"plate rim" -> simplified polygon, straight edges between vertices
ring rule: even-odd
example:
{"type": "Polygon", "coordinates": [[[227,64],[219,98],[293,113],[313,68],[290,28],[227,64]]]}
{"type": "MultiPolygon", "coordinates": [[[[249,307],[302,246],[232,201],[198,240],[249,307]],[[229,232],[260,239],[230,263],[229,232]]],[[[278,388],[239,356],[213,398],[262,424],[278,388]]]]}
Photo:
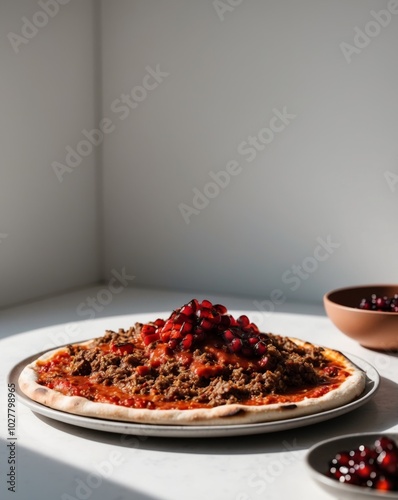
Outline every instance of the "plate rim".
{"type": "Polygon", "coordinates": [[[48,407],[31,399],[22,392],[18,383],[19,375],[24,367],[49,350],[44,350],[20,360],[9,372],[7,377],[8,383],[14,383],[18,400],[33,412],[54,420],[83,428],[108,432],[161,437],[225,437],[269,433],[293,429],[332,419],[354,410],[366,403],[374,396],[380,385],[380,375],[374,366],[367,361],[353,354],[342,352],[346,357],[364,371],[366,376],[366,384],[363,393],[356,399],[339,407],[303,416],[266,422],[249,423],[245,424],[215,425],[185,425],[145,424],[105,419],[77,415],[48,407]],[[368,372],[372,372],[370,377],[368,372]]]}

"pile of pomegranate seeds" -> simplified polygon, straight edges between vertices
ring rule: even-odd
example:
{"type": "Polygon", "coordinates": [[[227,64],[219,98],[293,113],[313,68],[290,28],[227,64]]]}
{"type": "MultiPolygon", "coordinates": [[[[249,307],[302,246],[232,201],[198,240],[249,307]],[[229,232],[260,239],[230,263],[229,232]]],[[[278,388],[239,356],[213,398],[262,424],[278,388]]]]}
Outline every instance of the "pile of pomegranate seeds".
{"type": "Polygon", "coordinates": [[[359,305],[359,309],[375,311],[394,312],[398,312],[398,294],[396,294],[392,297],[383,296],[379,296],[376,294],[372,294],[371,298],[363,298],[359,305]]]}
{"type": "Polygon", "coordinates": [[[333,459],[329,462],[329,467],[327,475],[341,482],[386,491],[398,491],[398,448],[395,442],[390,438],[386,436],[381,436],[376,440],[372,446],[367,446],[361,445],[354,450],[337,453],[333,459]]]}
{"type": "Polygon", "coordinates": [[[245,356],[261,357],[266,354],[268,335],[259,332],[258,327],[250,321],[246,315],[242,315],[236,318],[229,314],[226,307],[220,304],[212,304],[208,299],[201,302],[195,299],[173,311],[167,320],[159,319],[152,323],[144,324],[141,329],[141,333],[145,346],[157,341],[165,343],[173,350],[191,350],[201,342],[210,337],[215,337],[228,347],[231,352],[239,353],[245,356]]]}

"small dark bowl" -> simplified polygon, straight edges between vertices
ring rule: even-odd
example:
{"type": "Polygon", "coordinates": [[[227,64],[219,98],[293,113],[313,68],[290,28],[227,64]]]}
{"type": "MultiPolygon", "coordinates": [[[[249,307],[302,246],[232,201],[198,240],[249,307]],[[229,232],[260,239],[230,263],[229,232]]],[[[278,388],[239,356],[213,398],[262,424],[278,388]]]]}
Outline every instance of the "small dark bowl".
{"type": "Polygon", "coordinates": [[[394,312],[390,312],[363,310],[358,308],[362,298],[368,298],[373,294],[391,297],[398,293],[398,285],[382,285],[365,285],[338,289],[328,292],[323,299],[326,312],[328,316],[333,323],[339,330],[365,347],[381,350],[398,350],[398,313],[394,312]]]}
{"type": "Polygon", "coordinates": [[[397,442],[398,434],[387,432],[385,433],[372,433],[354,434],[332,438],[321,442],[313,446],[307,453],[305,459],[305,463],[308,471],[313,480],[326,492],[336,498],[343,500],[358,500],[371,499],[398,500],[398,491],[390,492],[385,492],[365,487],[349,484],[345,484],[338,481],[325,475],[328,468],[329,461],[339,452],[358,448],[361,444],[371,446],[374,442],[381,434],[389,436],[397,442]]]}

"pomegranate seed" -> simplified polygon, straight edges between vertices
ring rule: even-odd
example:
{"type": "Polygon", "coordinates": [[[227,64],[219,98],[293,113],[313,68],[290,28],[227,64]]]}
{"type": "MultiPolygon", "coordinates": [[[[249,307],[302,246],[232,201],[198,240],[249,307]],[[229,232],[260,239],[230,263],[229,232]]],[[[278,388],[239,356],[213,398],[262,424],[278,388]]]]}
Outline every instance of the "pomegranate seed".
{"type": "Polygon", "coordinates": [[[259,342],[259,338],[257,337],[250,337],[248,338],[248,342],[250,345],[254,345],[258,343],[259,342]]]}
{"type": "Polygon", "coordinates": [[[372,479],[376,477],[377,470],[376,466],[362,462],[359,466],[356,471],[358,475],[359,476],[364,479],[372,479]]]}
{"type": "Polygon", "coordinates": [[[173,320],[175,324],[184,324],[182,323],[187,322],[191,321],[189,316],[186,315],[181,313],[177,313],[173,319],[173,320]]]}
{"type": "Polygon", "coordinates": [[[223,315],[227,313],[227,309],[224,305],[220,304],[216,304],[212,307],[221,315],[223,315]]]}
{"type": "Polygon", "coordinates": [[[350,456],[353,463],[354,464],[359,464],[363,462],[362,457],[361,450],[357,449],[358,450],[351,450],[349,453],[350,456]]]}
{"type": "Polygon", "coordinates": [[[394,450],[383,450],[378,457],[377,461],[381,468],[390,474],[398,474],[398,453],[394,450]]]}
{"type": "Polygon", "coordinates": [[[180,330],[181,333],[186,333],[191,332],[193,326],[192,323],[188,322],[184,322],[181,327],[180,330]]]}
{"type": "Polygon", "coordinates": [[[264,369],[265,368],[269,365],[269,358],[267,356],[263,356],[260,360],[258,364],[259,364],[260,367],[264,369]]]}
{"type": "Polygon", "coordinates": [[[213,315],[210,309],[209,309],[204,308],[200,310],[199,314],[199,318],[205,318],[212,319],[213,317],[213,315]]]}
{"type": "Polygon", "coordinates": [[[362,298],[358,306],[359,309],[376,311],[391,312],[398,312],[396,309],[397,305],[397,298],[395,293],[393,297],[383,296],[379,296],[376,294],[372,294],[370,298],[362,298]]]}
{"type": "Polygon", "coordinates": [[[212,309],[213,305],[209,300],[203,300],[201,304],[200,305],[201,308],[208,309],[212,309]]]}
{"type": "Polygon", "coordinates": [[[223,328],[227,328],[231,326],[231,320],[229,316],[228,315],[224,315],[220,317],[220,325],[219,323],[220,328],[225,327],[223,328]]]}
{"type": "Polygon", "coordinates": [[[341,480],[339,479],[343,476],[341,472],[337,470],[334,474],[334,477],[339,480],[341,480]]]}
{"type": "Polygon", "coordinates": [[[381,309],[382,309],[387,306],[387,301],[385,297],[377,297],[375,302],[377,307],[381,309]]]}
{"type": "Polygon", "coordinates": [[[224,338],[227,342],[231,342],[235,339],[235,335],[232,331],[227,329],[228,330],[225,330],[223,334],[224,338]]]}
{"type": "Polygon", "coordinates": [[[345,452],[338,453],[335,458],[340,466],[347,466],[349,465],[350,457],[349,452],[343,451],[345,452]]]}
{"type": "Polygon", "coordinates": [[[377,454],[376,450],[369,447],[368,446],[360,445],[358,449],[359,449],[361,457],[362,460],[369,461],[369,463],[373,463],[373,461],[377,458],[377,454]]]}
{"type": "Polygon", "coordinates": [[[248,327],[251,331],[259,333],[260,331],[256,324],[252,323],[250,323],[248,327]]]}
{"type": "Polygon", "coordinates": [[[228,315],[228,316],[230,320],[230,326],[239,326],[237,321],[232,315],[228,315]]]}
{"type": "Polygon", "coordinates": [[[256,354],[260,356],[263,356],[267,351],[267,347],[265,343],[261,341],[258,342],[258,343],[254,345],[254,349],[256,354]]]}
{"type": "Polygon", "coordinates": [[[194,335],[197,340],[204,340],[205,336],[205,332],[204,332],[203,328],[199,327],[196,327],[194,331],[194,335]]]}
{"type": "Polygon", "coordinates": [[[186,316],[190,316],[194,313],[194,309],[190,303],[185,305],[180,309],[180,313],[185,315],[186,316]]]}
{"type": "Polygon", "coordinates": [[[165,323],[161,330],[165,332],[172,329],[174,326],[174,321],[172,319],[168,319],[165,323]]]}
{"type": "Polygon", "coordinates": [[[164,326],[165,322],[165,320],[158,318],[160,319],[155,320],[154,324],[159,328],[164,326]]]}
{"type": "Polygon", "coordinates": [[[143,339],[145,345],[148,345],[158,340],[159,340],[159,334],[156,333],[151,335],[146,335],[143,339]]]}
{"type": "Polygon", "coordinates": [[[375,489],[382,491],[391,491],[396,490],[396,488],[393,480],[382,476],[376,481],[374,485],[375,489]]]}
{"type": "Polygon", "coordinates": [[[397,446],[393,440],[387,437],[381,436],[383,437],[381,437],[375,441],[375,448],[378,453],[382,451],[392,450],[397,449],[397,446]]]}
{"type": "Polygon", "coordinates": [[[179,330],[172,330],[168,332],[169,334],[169,338],[172,339],[177,339],[177,340],[182,338],[183,336],[182,332],[181,334],[181,329],[177,329],[179,330]]]}
{"type": "Polygon", "coordinates": [[[160,338],[163,342],[167,342],[170,338],[171,330],[167,330],[169,331],[161,331],[160,334],[160,338]]]}
{"type": "Polygon", "coordinates": [[[212,320],[214,325],[219,325],[221,321],[222,316],[216,312],[214,313],[213,314],[212,320]]]}
{"type": "Polygon", "coordinates": [[[249,326],[250,322],[249,318],[245,315],[242,315],[237,318],[237,320],[238,324],[242,327],[246,327],[249,326]]]}
{"type": "Polygon", "coordinates": [[[370,310],[372,306],[370,301],[366,300],[367,299],[362,299],[362,301],[360,303],[359,308],[365,310],[370,310]]]}
{"type": "Polygon", "coordinates": [[[238,338],[234,338],[230,343],[229,345],[232,352],[239,352],[242,348],[242,344],[243,346],[242,340],[238,338]]]}
{"type": "Polygon", "coordinates": [[[145,323],[142,327],[141,331],[141,335],[145,336],[149,334],[154,334],[156,330],[156,327],[152,325],[146,324],[145,323]]]}
{"type": "Polygon", "coordinates": [[[190,349],[191,346],[193,342],[193,335],[191,334],[187,334],[183,340],[181,342],[182,347],[187,350],[190,349]]]}
{"type": "Polygon", "coordinates": [[[193,299],[187,304],[190,305],[193,309],[193,310],[195,314],[200,307],[199,302],[197,299],[193,299]]]}
{"type": "Polygon", "coordinates": [[[398,491],[398,448],[395,441],[386,436],[382,436],[375,441],[373,446],[367,446],[361,445],[357,448],[348,452],[344,451],[336,454],[334,458],[330,461],[327,475],[347,484],[355,484],[364,487],[372,488],[385,491],[398,491]]]}
{"type": "Polygon", "coordinates": [[[200,323],[201,328],[206,331],[211,330],[213,327],[214,326],[212,321],[211,320],[207,318],[203,318],[200,323]]]}

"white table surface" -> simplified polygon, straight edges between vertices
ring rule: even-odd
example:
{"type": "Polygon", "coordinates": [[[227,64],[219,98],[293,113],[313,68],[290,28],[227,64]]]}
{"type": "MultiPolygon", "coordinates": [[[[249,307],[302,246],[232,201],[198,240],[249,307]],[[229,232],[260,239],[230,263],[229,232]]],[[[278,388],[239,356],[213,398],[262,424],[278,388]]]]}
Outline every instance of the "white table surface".
{"type": "Polygon", "coordinates": [[[355,432],[377,432],[398,431],[398,358],[392,354],[384,354],[363,348],[339,332],[326,317],[321,305],[282,304],[270,313],[258,312],[262,298],[252,299],[144,289],[127,288],[111,297],[100,292],[105,288],[98,286],[0,311],[1,392],[0,453],[0,498],[24,500],[74,500],[78,499],[109,500],[137,499],[142,500],[242,500],[300,498],[321,500],[331,498],[310,480],[302,460],[308,448],[317,442],[330,437],[355,432]],[[373,365],[381,375],[380,388],[370,402],[348,414],[320,423],[287,431],[249,436],[205,439],[145,437],[126,436],[85,429],[62,423],[37,415],[17,401],[17,448],[16,463],[17,485],[15,494],[7,491],[8,456],[7,439],[7,379],[9,371],[21,360],[44,349],[65,343],[102,335],[104,330],[130,326],[135,320],[150,321],[159,312],[168,313],[194,297],[224,303],[233,312],[245,312],[265,331],[298,337],[357,355],[373,365]],[[98,307],[91,320],[78,314],[78,306],[90,298],[99,298],[108,304],[98,307]]]}

